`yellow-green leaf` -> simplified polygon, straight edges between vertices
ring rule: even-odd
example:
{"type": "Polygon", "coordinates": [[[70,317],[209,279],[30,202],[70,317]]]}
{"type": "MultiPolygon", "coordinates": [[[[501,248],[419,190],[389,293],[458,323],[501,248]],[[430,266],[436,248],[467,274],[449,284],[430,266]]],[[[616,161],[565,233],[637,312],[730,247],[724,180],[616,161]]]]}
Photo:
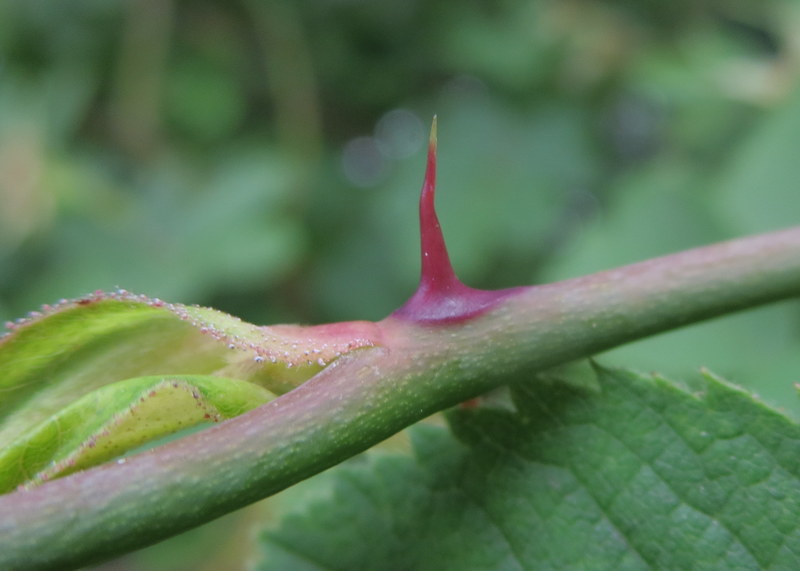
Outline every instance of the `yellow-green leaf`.
{"type": "Polygon", "coordinates": [[[111,384],[91,392],[44,421],[0,451],[0,494],[20,485],[33,485],[102,463],[150,441],[202,423],[216,422],[239,415],[274,398],[272,393],[252,383],[240,380],[208,376],[187,375],[183,376],[153,376],[130,379],[111,384]]]}
{"type": "Polygon", "coordinates": [[[306,327],[292,325],[256,326],[214,309],[168,303],[122,291],[114,293],[97,292],[80,300],[63,301],[8,326],[11,331],[0,339],[0,493],[23,483],[37,482],[100,463],[148,440],[204,420],[229,418],[297,386],[343,353],[378,343],[374,323],[358,322],[306,327]]]}

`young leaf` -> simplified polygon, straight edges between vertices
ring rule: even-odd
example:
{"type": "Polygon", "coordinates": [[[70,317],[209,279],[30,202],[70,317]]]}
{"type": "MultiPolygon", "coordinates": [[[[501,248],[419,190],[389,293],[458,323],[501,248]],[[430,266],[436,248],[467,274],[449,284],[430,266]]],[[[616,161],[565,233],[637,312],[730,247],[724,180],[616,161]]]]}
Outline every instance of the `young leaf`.
{"type": "Polygon", "coordinates": [[[37,483],[97,464],[147,441],[209,418],[229,418],[270,400],[273,392],[283,393],[306,380],[339,356],[357,348],[375,344],[374,324],[355,322],[309,327],[286,325],[260,328],[213,309],[168,303],[123,292],[109,294],[98,292],[84,299],[63,302],[10,325],[11,332],[0,339],[0,479],[0,494],[24,483],[37,483]]]}
{"type": "Polygon", "coordinates": [[[288,325],[260,327],[213,309],[169,303],[121,292],[110,294],[98,292],[84,299],[63,302],[29,318],[9,325],[12,331],[0,339],[0,390],[4,394],[0,404],[0,442],[9,442],[76,399],[105,384],[139,376],[160,375],[213,374],[257,382],[276,392],[285,392],[311,376],[337,357],[356,348],[374,345],[378,336],[372,323],[353,322],[307,327],[288,325]]]}
{"type": "Polygon", "coordinates": [[[0,340],[0,389],[4,393],[0,405],[0,443],[9,444],[78,398],[106,384],[134,377],[158,374],[206,374],[225,367],[227,352],[224,345],[214,342],[157,302],[117,299],[98,294],[89,298],[62,304],[15,326],[10,334],[0,340]]]}
{"type": "Polygon", "coordinates": [[[147,442],[205,422],[216,422],[239,415],[274,398],[272,393],[252,383],[218,377],[189,375],[185,376],[158,376],[130,379],[105,386],[86,395],[46,420],[0,451],[0,493],[5,493],[20,485],[33,485],[99,464],[147,442]]]}
{"type": "Polygon", "coordinates": [[[598,369],[599,390],[543,381],[513,388],[514,411],[483,408],[454,411],[450,417],[456,437],[442,428],[421,425],[412,431],[416,457],[374,455],[365,465],[340,467],[330,472],[334,490],[327,499],[294,509],[281,527],[263,532],[263,569],[375,568],[408,569],[732,569],[795,569],[800,567],[800,427],[739,389],[707,374],[702,394],[691,393],[660,377],[647,377],[628,371],[598,369]]]}

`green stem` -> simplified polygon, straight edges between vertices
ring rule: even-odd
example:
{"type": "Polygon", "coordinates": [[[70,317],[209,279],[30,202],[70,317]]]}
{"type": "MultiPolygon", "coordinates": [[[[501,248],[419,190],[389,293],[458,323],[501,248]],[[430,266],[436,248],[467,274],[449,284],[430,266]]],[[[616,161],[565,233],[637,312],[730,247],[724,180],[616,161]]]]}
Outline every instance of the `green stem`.
{"type": "Polygon", "coordinates": [[[394,316],[380,323],[385,342],[383,347],[360,350],[341,358],[301,387],[251,412],[213,428],[126,460],[125,464],[109,464],[45,484],[37,489],[0,496],[0,569],[82,566],[157,541],[268,496],[353,455],[428,415],[500,385],[521,371],[538,371],[648,335],[735,310],[800,295],[800,227],[720,244],[555,284],[525,288],[480,317],[455,325],[419,325],[394,316]]]}

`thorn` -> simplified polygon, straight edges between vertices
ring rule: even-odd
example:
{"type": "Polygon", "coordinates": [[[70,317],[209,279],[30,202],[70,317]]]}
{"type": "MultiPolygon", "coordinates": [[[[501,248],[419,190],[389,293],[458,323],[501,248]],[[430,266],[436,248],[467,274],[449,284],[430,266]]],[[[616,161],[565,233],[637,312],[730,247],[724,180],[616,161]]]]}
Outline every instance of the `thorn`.
{"type": "Polygon", "coordinates": [[[514,290],[489,291],[473,289],[465,285],[457,278],[451,263],[435,207],[436,172],[437,166],[437,118],[434,114],[429,139],[426,170],[420,198],[419,209],[421,248],[421,274],[418,288],[414,295],[400,308],[393,315],[414,321],[443,323],[460,321],[479,314],[493,306],[514,290]]]}
{"type": "Polygon", "coordinates": [[[437,168],[437,119],[434,115],[430,132],[426,171],[420,198],[419,211],[421,238],[421,277],[420,288],[445,292],[454,287],[461,285],[453,270],[435,207],[436,174],[437,168]]]}

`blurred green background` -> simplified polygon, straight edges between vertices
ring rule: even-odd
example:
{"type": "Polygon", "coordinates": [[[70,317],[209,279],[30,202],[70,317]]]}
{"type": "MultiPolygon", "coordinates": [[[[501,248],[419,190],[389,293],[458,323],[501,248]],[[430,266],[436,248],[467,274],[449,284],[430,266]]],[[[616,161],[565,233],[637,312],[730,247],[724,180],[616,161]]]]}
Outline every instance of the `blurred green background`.
{"type": "MultiPolygon", "coordinates": [[[[431,115],[439,114],[439,211],[457,271],[473,287],[505,287],[570,277],[724,239],[798,224],[800,217],[800,4],[794,0],[566,1],[354,1],[8,0],[0,4],[0,320],[10,320],[57,299],[120,287],[173,301],[211,305],[258,323],[381,319],[411,295],[418,279],[417,196],[424,170],[424,146],[431,115]]],[[[602,355],[600,361],[691,378],[702,365],[755,390],[768,402],[800,416],[793,383],[800,380],[800,305],[790,302],[682,330],[602,355]]]]}

